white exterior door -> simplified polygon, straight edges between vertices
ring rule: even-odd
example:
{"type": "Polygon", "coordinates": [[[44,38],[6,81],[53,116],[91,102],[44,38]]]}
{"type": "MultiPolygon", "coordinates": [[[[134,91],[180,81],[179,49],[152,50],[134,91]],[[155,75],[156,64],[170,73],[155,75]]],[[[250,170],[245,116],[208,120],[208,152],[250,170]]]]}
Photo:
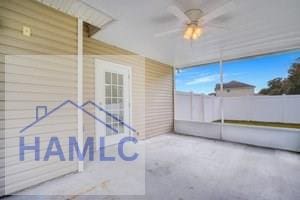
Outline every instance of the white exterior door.
{"type": "Polygon", "coordinates": [[[123,124],[118,120],[120,120],[130,126],[131,126],[130,105],[130,92],[131,88],[130,79],[130,74],[131,70],[127,67],[122,65],[101,60],[96,59],[95,62],[95,103],[107,111],[108,113],[103,112],[96,108],[95,113],[98,118],[118,131],[117,133],[108,127],[96,121],[95,122],[96,125],[97,149],[99,149],[99,141],[98,143],[100,137],[105,137],[105,142],[106,146],[108,145],[117,144],[120,140],[122,138],[130,135],[130,129],[123,124]],[[111,113],[115,118],[110,115],[111,113]]]}

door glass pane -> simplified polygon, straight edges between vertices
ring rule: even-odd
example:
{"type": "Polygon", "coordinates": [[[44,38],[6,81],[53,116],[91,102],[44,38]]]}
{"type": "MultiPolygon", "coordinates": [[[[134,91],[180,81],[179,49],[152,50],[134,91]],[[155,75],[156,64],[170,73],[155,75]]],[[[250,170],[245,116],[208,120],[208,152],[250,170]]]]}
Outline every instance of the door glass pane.
{"type": "Polygon", "coordinates": [[[117,117],[113,119],[113,123],[118,123],[118,119],[117,121],[118,115],[114,114],[114,117],[117,117]]]}
{"type": "Polygon", "coordinates": [[[107,97],[111,97],[111,85],[106,85],[105,88],[105,96],[107,97]]]}
{"type": "Polygon", "coordinates": [[[112,84],[118,85],[117,84],[117,74],[116,73],[112,73],[112,84]]]}
{"type": "Polygon", "coordinates": [[[123,75],[119,74],[118,75],[118,85],[123,85],[123,75]]]}
{"type": "Polygon", "coordinates": [[[122,99],[123,95],[123,88],[124,87],[120,86],[118,88],[118,97],[121,97],[122,99]]]}
{"type": "Polygon", "coordinates": [[[112,97],[117,97],[118,93],[117,92],[117,86],[113,85],[112,88],[112,97]]]}
{"type": "Polygon", "coordinates": [[[112,120],[111,116],[107,115],[106,116],[106,123],[111,124],[111,118],[112,120]]]}
{"type": "Polygon", "coordinates": [[[119,117],[122,122],[124,118],[124,112],[122,111],[119,112],[119,117]]]}
{"type": "Polygon", "coordinates": [[[118,123],[113,123],[113,128],[117,130],[118,130],[118,123]]]}
{"type": "Polygon", "coordinates": [[[109,72],[105,72],[105,83],[107,84],[111,84],[111,73],[109,72]]]}
{"type": "Polygon", "coordinates": [[[118,103],[120,111],[122,108],[123,110],[123,98],[118,98],[118,103]]]}
{"type": "Polygon", "coordinates": [[[120,124],[119,127],[119,131],[120,133],[124,133],[124,125],[120,124]]]}
{"type": "Polygon", "coordinates": [[[117,98],[112,98],[112,104],[117,104],[117,98]]]}
{"type": "Polygon", "coordinates": [[[111,102],[111,98],[109,97],[107,98],[105,98],[105,102],[106,106],[110,106],[111,102]]]}
{"type": "Polygon", "coordinates": [[[106,127],[106,134],[104,135],[109,136],[110,134],[110,129],[106,127]]]}

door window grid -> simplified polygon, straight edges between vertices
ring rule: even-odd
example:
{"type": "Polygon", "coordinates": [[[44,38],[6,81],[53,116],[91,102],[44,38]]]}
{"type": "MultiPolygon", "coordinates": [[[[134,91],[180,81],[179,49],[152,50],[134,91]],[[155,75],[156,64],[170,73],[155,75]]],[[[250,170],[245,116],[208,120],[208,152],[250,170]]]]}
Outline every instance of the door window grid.
{"type": "MultiPolygon", "coordinates": [[[[105,72],[105,105],[107,110],[122,121],[124,120],[124,99],[123,94],[124,84],[123,75],[121,74],[113,73],[109,72],[105,72]]],[[[118,134],[120,134],[124,133],[124,125],[119,122],[108,115],[106,115],[106,123],[110,125],[117,130],[118,130],[118,134]]],[[[107,136],[117,134],[110,129],[110,128],[106,128],[106,134],[107,136]]]]}

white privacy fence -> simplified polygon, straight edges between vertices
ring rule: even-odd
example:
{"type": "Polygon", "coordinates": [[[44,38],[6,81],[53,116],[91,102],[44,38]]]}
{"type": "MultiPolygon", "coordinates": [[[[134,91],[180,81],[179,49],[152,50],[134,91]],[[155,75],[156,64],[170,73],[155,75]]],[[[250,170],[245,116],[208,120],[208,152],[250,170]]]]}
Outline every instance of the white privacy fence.
{"type": "MultiPolygon", "coordinates": [[[[296,123],[300,123],[300,95],[283,95],[281,96],[252,96],[230,97],[223,97],[223,101],[224,119],[231,120],[243,120],[260,121],[275,122],[296,123]]],[[[221,117],[220,97],[210,96],[205,95],[181,92],[176,92],[175,103],[175,120],[189,120],[203,122],[211,122],[220,119],[221,117]]]]}

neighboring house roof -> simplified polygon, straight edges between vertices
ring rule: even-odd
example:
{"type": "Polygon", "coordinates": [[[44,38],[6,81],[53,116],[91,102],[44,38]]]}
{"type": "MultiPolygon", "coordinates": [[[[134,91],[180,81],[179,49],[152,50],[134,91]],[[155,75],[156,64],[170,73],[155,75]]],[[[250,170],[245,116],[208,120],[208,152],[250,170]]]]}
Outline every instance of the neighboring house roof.
{"type": "MultiPolygon", "coordinates": [[[[231,81],[227,83],[225,83],[223,84],[223,88],[225,89],[240,88],[255,88],[255,86],[248,84],[237,81],[231,81]]],[[[219,90],[220,88],[220,84],[216,84],[215,90],[219,90]]]]}

